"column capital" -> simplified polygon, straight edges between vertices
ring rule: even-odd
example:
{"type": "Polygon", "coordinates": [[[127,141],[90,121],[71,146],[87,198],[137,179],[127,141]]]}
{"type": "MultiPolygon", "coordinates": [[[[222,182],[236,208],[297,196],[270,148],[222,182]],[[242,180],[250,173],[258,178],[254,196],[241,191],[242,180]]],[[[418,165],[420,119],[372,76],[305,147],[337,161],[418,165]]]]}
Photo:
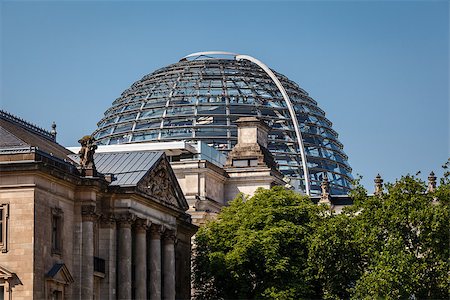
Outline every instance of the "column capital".
{"type": "Polygon", "coordinates": [[[121,213],[123,214],[118,214],[116,215],[116,219],[118,223],[119,227],[124,228],[131,228],[131,227],[134,222],[136,218],[135,215],[134,215],[130,213],[121,213]]]}
{"type": "Polygon", "coordinates": [[[134,223],[135,229],[137,233],[145,233],[149,227],[150,225],[148,220],[147,219],[137,218],[134,223]]]}
{"type": "Polygon", "coordinates": [[[87,221],[94,222],[97,218],[98,220],[98,216],[95,211],[96,207],[93,205],[82,205],[81,208],[81,212],[82,220],[83,222],[87,221]]]}
{"type": "Polygon", "coordinates": [[[175,230],[171,230],[167,229],[168,230],[165,230],[163,235],[164,239],[164,243],[175,243],[176,241],[176,234],[175,230]]]}
{"type": "Polygon", "coordinates": [[[156,224],[151,224],[150,229],[150,233],[151,239],[161,239],[161,235],[163,234],[164,228],[163,226],[156,224]]]}
{"type": "Polygon", "coordinates": [[[106,227],[110,227],[110,228],[114,227],[116,223],[116,219],[114,214],[112,213],[110,213],[106,215],[102,215],[100,218],[100,221],[102,225],[106,225],[106,227]]]}

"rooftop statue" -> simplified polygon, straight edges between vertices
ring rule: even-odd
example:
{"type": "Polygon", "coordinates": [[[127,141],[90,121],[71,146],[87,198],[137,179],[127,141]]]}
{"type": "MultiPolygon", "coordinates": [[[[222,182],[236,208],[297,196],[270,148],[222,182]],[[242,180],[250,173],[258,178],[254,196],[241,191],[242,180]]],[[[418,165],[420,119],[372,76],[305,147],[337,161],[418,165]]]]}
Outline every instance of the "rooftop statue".
{"type": "Polygon", "coordinates": [[[81,148],[78,154],[79,154],[80,160],[81,172],[83,176],[96,176],[96,170],[94,160],[94,154],[97,147],[95,140],[92,136],[88,135],[83,137],[78,141],[81,145],[81,148]]]}

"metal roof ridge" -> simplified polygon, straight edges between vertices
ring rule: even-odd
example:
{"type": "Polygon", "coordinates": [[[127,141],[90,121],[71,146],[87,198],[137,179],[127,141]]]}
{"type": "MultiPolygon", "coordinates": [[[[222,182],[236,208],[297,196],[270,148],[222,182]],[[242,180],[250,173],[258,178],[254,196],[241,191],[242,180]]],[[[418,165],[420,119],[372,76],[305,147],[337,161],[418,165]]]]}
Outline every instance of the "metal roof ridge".
{"type": "Polygon", "coordinates": [[[14,123],[14,124],[18,125],[23,128],[41,136],[45,138],[54,142],[56,142],[54,137],[49,131],[42,128],[23,119],[17,116],[0,109],[0,118],[14,123]]]}

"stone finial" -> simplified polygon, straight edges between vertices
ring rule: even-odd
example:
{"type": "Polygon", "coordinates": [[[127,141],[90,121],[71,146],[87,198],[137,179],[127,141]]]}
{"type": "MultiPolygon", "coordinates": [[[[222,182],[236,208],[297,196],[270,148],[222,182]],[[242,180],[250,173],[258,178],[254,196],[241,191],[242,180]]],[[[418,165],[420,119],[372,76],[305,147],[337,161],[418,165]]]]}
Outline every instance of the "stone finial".
{"type": "Polygon", "coordinates": [[[436,181],[437,177],[435,175],[433,171],[432,170],[428,177],[428,192],[434,192],[436,189],[436,181]]]}
{"type": "Polygon", "coordinates": [[[57,131],[56,130],[56,125],[55,121],[53,121],[51,127],[52,128],[50,132],[53,137],[54,140],[56,140],[57,131]]]}
{"type": "Polygon", "coordinates": [[[374,194],[377,195],[381,195],[383,192],[383,180],[380,175],[379,173],[374,180],[375,186],[375,190],[374,194]]]}
{"type": "Polygon", "coordinates": [[[256,117],[241,117],[234,122],[237,124],[238,130],[238,143],[242,145],[245,144],[258,144],[263,147],[267,148],[268,144],[268,134],[271,128],[265,122],[260,119],[256,117]]]}
{"type": "Polygon", "coordinates": [[[85,136],[78,141],[81,145],[81,148],[79,152],[81,170],[82,176],[96,176],[97,174],[94,161],[94,154],[97,147],[95,143],[95,139],[91,136],[85,136]]]}
{"type": "Polygon", "coordinates": [[[319,202],[320,203],[331,204],[330,197],[330,184],[326,172],[324,172],[324,175],[321,184],[321,191],[322,189],[321,198],[319,202]]]}

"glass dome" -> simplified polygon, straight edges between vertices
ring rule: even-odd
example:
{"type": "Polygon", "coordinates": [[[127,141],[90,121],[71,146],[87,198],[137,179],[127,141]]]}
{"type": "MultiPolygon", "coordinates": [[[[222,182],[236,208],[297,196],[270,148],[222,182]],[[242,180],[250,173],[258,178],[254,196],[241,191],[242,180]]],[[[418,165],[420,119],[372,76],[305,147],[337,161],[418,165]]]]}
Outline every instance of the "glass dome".
{"type": "Polygon", "coordinates": [[[291,180],[291,185],[309,194],[320,194],[320,186],[323,174],[327,173],[332,195],[347,194],[350,189],[352,177],[347,155],[343,151],[343,144],[339,142],[337,132],[332,129],[332,124],[325,116],[325,112],[319,108],[316,101],[309,96],[307,92],[283,75],[272,70],[259,61],[249,56],[220,52],[203,52],[189,55],[183,58],[179,62],[160,69],[135,82],[116,99],[98,123],[98,129],[93,133],[99,144],[108,145],[114,144],[148,142],[159,142],[181,140],[197,142],[202,141],[225,153],[231,150],[237,140],[237,128],[234,121],[240,117],[249,116],[256,116],[265,121],[272,128],[269,134],[269,149],[274,156],[281,172],[291,180]]]}

